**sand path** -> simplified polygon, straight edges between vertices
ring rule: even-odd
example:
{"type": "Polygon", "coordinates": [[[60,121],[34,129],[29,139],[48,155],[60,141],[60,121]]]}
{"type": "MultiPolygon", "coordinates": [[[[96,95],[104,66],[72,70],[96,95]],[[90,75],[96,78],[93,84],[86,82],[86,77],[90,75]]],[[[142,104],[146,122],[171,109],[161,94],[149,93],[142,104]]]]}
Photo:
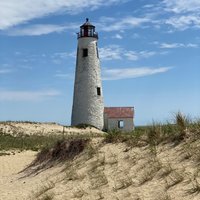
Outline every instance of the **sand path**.
{"type": "Polygon", "coordinates": [[[21,175],[21,174],[18,173],[23,170],[27,165],[31,163],[31,161],[35,158],[36,152],[30,151],[23,151],[25,152],[17,153],[17,151],[14,155],[0,156],[0,199],[3,200],[12,200],[19,199],[24,200],[22,199],[27,199],[27,190],[31,189],[23,179],[20,179],[21,175]]]}

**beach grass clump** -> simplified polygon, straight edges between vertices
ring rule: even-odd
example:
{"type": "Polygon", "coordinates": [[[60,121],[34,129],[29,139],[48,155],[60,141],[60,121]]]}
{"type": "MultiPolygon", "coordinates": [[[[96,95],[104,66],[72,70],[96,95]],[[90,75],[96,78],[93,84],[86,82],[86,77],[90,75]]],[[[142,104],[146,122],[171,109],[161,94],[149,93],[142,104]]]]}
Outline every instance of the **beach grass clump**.
{"type": "Polygon", "coordinates": [[[103,142],[108,143],[126,143],[128,146],[133,147],[137,146],[141,146],[145,145],[142,143],[146,143],[143,136],[145,132],[143,128],[139,127],[139,128],[136,127],[134,131],[128,132],[122,132],[121,130],[117,130],[115,129],[110,131],[105,134],[104,133],[104,138],[103,142]]]}
{"type": "Polygon", "coordinates": [[[122,132],[119,130],[112,130],[105,134],[105,137],[104,142],[109,143],[114,143],[125,142],[128,138],[128,134],[126,135],[122,132]]]}
{"type": "Polygon", "coordinates": [[[30,150],[37,151],[45,147],[46,147],[50,146],[61,138],[61,136],[52,135],[52,136],[31,135],[21,135],[15,136],[8,134],[1,134],[0,132],[0,151],[19,150],[21,151],[26,150],[30,150]]]}
{"type": "Polygon", "coordinates": [[[56,162],[60,162],[68,160],[72,160],[72,159],[83,151],[87,145],[89,141],[89,139],[79,138],[73,138],[71,139],[64,139],[56,142],[52,147],[48,147],[44,148],[38,153],[36,158],[32,163],[30,166],[36,166],[42,164],[50,164],[56,162]]]}
{"type": "Polygon", "coordinates": [[[148,128],[147,133],[147,140],[150,146],[154,146],[158,145],[161,141],[163,136],[162,133],[162,125],[154,123],[148,128]]]}
{"type": "Polygon", "coordinates": [[[81,123],[83,124],[79,124],[73,127],[81,129],[91,128],[95,128],[97,127],[87,124],[85,124],[81,123]]]}
{"type": "Polygon", "coordinates": [[[188,127],[189,127],[190,122],[188,118],[183,114],[180,112],[179,112],[175,114],[175,123],[173,135],[172,140],[177,142],[178,143],[185,139],[188,127]]]}

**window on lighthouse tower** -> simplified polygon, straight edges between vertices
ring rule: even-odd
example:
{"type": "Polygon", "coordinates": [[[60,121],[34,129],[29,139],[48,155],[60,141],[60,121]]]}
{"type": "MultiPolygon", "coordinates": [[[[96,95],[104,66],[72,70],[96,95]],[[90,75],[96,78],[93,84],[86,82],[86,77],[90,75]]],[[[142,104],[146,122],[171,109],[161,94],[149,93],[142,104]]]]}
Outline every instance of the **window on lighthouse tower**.
{"type": "Polygon", "coordinates": [[[88,55],[88,49],[86,48],[84,49],[83,50],[83,57],[87,57],[88,55]]]}
{"type": "Polygon", "coordinates": [[[100,96],[101,94],[101,88],[99,87],[97,87],[97,95],[100,96]]]}

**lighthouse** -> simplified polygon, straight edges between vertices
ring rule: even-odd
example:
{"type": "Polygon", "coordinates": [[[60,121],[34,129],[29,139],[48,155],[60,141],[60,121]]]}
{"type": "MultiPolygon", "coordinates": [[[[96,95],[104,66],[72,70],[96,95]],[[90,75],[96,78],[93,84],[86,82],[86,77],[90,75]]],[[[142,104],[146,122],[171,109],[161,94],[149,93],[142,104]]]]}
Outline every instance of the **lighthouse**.
{"type": "Polygon", "coordinates": [[[98,46],[98,35],[96,31],[94,26],[90,23],[88,17],[85,23],[80,26],[80,32],[77,34],[78,38],[77,52],[76,63],[76,67],[74,87],[74,91],[72,111],[71,124],[73,126],[84,124],[90,125],[95,127],[101,130],[103,129],[104,121],[103,116],[104,108],[102,87],[101,74],[100,63],[99,59],[98,46]]]}

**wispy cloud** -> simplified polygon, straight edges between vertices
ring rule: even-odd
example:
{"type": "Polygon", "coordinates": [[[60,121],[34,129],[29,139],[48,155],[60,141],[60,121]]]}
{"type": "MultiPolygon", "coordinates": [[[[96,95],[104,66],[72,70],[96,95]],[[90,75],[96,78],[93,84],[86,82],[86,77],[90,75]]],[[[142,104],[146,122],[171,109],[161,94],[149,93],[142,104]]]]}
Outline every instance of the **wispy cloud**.
{"type": "Polygon", "coordinates": [[[127,57],[128,60],[136,60],[144,58],[148,58],[155,55],[157,53],[153,51],[142,51],[138,52],[132,51],[128,51],[123,54],[127,57]]]}
{"type": "MultiPolygon", "coordinates": [[[[36,36],[48,34],[53,33],[60,33],[64,31],[70,30],[77,30],[77,27],[81,26],[80,25],[79,23],[69,23],[67,24],[59,24],[61,25],[55,24],[40,24],[30,25],[20,26],[14,27],[4,31],[7,34],[11,36],[36,36]]],[[[100,18],[100,20],[95,23],[98,28],[99,31],[111,32],[112,31],[124,31],[124,30],[142,26],[144,23],[151,22],[151,18],[139,18],[130,16],[128,17],[123,17],[119,19],[113,18],[104,17],[100,18]]],[[[117,39],[121,39],[124,37],[118,33],[112,37],[117,39]]]]}
{"type": "MultiPolygon", "coordinates": [[[[102,80],[114,80],[129,79],[141,77],[154,75],[155,74],[164,73],[172,69],[172,67],[159,67],[155,68],[145,67],[140,67],[134,68],[136,67],[130,68],[114,68],[110,69],[102,67],[102,80]]],[[[60,78],[69,79],[73,79],[74,77],[75,76],[71,73],[62,73],[60,72],[56,74],[55,77],[60,78]]]]}
{"type": "Polygon", "coordinates": [[[97,23],[99,30],[104,31],[110,32],[111,31],[122,31],[128,29],[134,28],[142,25],[146,23],[151,22],[151,18],[145,17],[139,17],[127,16],[129,17],[124,17],[119,19],[107,17],[103,17],[101,18],[99,23],[97,23]]]}
{"type": "Polygon", "coordinates": [[[163,0],[164,10],[174,15],[169,15],[172,16],[167,19],[166,19],[165,23],[174,27],[174,28],[182,31],[187,29],[190,28],[200,28],[200,1],[198,0],[189,0],[191,1],[185,0],[163,0]]]}
{"type": "Polygon", "coordinates": [[[4,90],[0,90],[0,101],[38,101],[43,100],[48,98],[53,97],[60,95],[60,92],[56,90],[52,90],[38,91],[20,91],[4,90]]]}
{"type": "Polygon", "coordinates": [[[180,43],[162,43],[161,45],[160,43],[160,48],[164,48],[168,49],[175,48],[196,48],[199,46],[196,44],[190,43],[186,44],[180,43]]]}
{"type": "Polygon", "coordinates": [[[0,74],[7,74],[12,72],[12,70],[10,69],[0,69],[0,74]]]}
{"type": "Polygon", "coordinates": [[[154,75],[155,74],[164,73],[170,70],[172,68],[170,67],[165,67],[153,68],[145,67],[141,67],[139,68],[129,68],[111,69],[103,69],[102,73],[103,75],[103,80],[115,80],[128,79],[141,77],[154,75]]]}
{"type": "Polygon", "coordinates": [[[24,27],[12,28],[6,31],[5,31],[8,35],[13,36],[36,36],[48,34],[53,33],[60,33],[66,30],[73,29],[77,28],[78,26],[79,25],[70,24],[66,26],[67,25],[63,25],[45,24],[38,24],[34,25],[26,26],[24,27]]]}
{"type": "Polygon", "coordinates": [[[66,79],[73,79],[74,76],[72,74],[64,73],[59,73],[55,74],[55,77],[66,79]]]}
{"type": "Polygon", "coordinates": [[[167,19],[165,23],[170,25],[174,27],[176,29],[181,30],[185,30],[189,28],[200,28],[200,16],[194,15],[195,14],[191,14],[189,15],[184,15],[178,16],[180,15],[176,16],[176,15],[168,19],[167,19]]]}
{"type": "Polygon", "coordinates": [[[73,58],[73,60],[75,60],[76,54],[76,52],[74,51],[70,52],[60,52],[54,53],[51,57],[51,61],[52,59],[53,63],[58,65],[62,63],[62,61],[66,60],[65,61],[67,60],[65,59],[73,58]]]}
{"type": "Polygon", "coordinates": [[[167,11],[171,11],[177,13],[196,12],[200,11],[200,1],[198,0],[188,0],[190,1],[186,0],[163,0],[163,2],[165,5],[165,7],[167,11]]]}
{"type": "Polygon", "coordinates": [[[101,60],[110,60],[114,59],[115,60],[122,59],[122,57],[121,53],[123,50],[122,48],[117,45],[107,45],[109,46],[104,46],[106,47],[99,48],[99,52],[101,60]]]}
{"type": "Polygon", "coordinates": [[[142,58],[147,58],[155,55],[157,53],[153,51],[142,51],[138,52],[130,50],[127,50],[117,45],[109,45],[101,48],[99,48],[99,50],[101,60],[118,60],[123,59],[134,60],[138,60],[142,58]]]}
{"type": "Polygon", "coordinates": [[[122,35],[118,34],[116,34],[111,38],[118,39],[123,39],[122,35]]]}
{"type": "Polygon", "coordinates": [[[8,0],[6,1],[0,1],[0,30],[3,30],[8,28],[14,26],[21,24],[36,18],[40,18],[51,14],[57,13],[61,14],[62,13],[74,14],[82,12],[84,9],[91,10],[97,9],[103,6],[113,5],[113,4],[126,2],[126,0],[95,0],[91,1],[83,0],[75,0],[77,1],[71,0],[44,0],[35,0],[33,4],[33,0],[22,0],[18,1],[14,0],[8,0]]]}
{"type": "Polygon", "coordinates": [[[69,57],[75,58],[76,56],[76,52],[74,51],[69,53],[67,52],[58,52],[56,53],[51,57],[56,58],[60,58],[65,59],[69,57]]]}

